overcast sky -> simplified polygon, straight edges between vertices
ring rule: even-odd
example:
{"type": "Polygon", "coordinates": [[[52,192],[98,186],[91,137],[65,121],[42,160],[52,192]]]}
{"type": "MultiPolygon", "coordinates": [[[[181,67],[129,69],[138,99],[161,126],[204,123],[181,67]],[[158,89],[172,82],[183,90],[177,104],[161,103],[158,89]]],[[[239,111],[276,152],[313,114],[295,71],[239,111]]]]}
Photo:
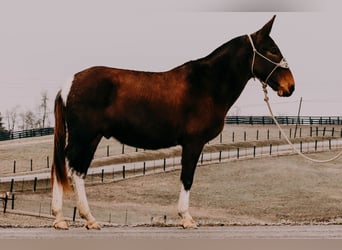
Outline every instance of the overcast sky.
{"type": "MultiPolygon", "coordinates": [[[[41,91],[47,91],[50,99],[50,109],[53,110],[53,100],[59,88],[75,73],[90,66],[101,65],[123,68],[150,71],[162,71],[170,69],[187,61],[205,56],[222,44],[237,36],[254,32],[264,25],[273,15],[278,14],[271,34],[288,61],[296,81],[296,91],[290,98],[280,98],[275,93],[271,93],[271,102],[277,115],[297,115],[299,100],[303,97],[302,115],[342,115],[341,81],[342,57],[341,4],[337,1],[328,0],[324,1],[274,1],[268,0],[252,1],[230,0],[194,1],[159,1],[155,0],[143,1],[124,0],[120,1],[69,1],[65,0],[55,1],[34,0],[26,1],[2,1],[0,11],[0,30],[1,34],[0,47],[0,112],[4,115],[6,111],[19,104],[21,111],[30,109],[35,110],[39,103],[41,91]]],[[[268,115],[259,82],[251,80],[231,112],[243,115],[268,115]]]]}

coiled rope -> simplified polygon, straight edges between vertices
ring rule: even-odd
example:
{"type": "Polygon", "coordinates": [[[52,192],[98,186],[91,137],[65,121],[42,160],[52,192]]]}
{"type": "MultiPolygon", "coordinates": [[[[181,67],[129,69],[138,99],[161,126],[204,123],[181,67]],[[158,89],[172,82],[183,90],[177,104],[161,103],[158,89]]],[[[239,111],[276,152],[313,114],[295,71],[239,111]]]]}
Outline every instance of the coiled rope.
{"type": "Polygon", "coordinates": [[[294,145],[289,139],[287,135],[285,133],[276,119],[273,113],[270,105],[269,100],[267,89],[267,84],[261,81],[264,94],[264,100],[266,103],[271,116],[276,125],[281,133],[284,137],[287,142],[297,154],[310,161],[317,163],[325,163],[333,161],[337,159],[342,156],[342,151],[340,152],[335,156],[329,159],[324,160],[314,159],[305,155],[297,149],[294,145]]]}

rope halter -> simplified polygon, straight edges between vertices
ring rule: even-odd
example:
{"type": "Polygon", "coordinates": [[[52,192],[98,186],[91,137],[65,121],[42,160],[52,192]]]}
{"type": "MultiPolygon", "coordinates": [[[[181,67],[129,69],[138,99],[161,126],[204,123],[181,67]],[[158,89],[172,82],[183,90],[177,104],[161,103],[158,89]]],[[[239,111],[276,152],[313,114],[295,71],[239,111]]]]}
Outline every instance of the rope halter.
{"type": "Polygon", "coordinates": [[[251,67],[251,71],[254,78],[258,78],[262,83],[264,86],[264,84],[266,85],[269,79],[275,70],[279,67],[288,69],[289,67],[287,62],[285,58],[283,57],[278,63],[273,61],[260,53],[255,47],[253,41],[250,34],[246,35],[248,36],[250,42],[253,49],[253,55],[251,67]],[[275,65],[275,66],[271,72],[270,72],[265,81],[263,81],[254,74],[254,67],[256,54],[263,58],[269,62],[275,65]]]}
{"type": "Polygon", "coordinates": [[[251,70],[252,73],[254,78],[256,77],[253,70],[255,61],[255,55],[257,54],[266,60],[275,65],[273,69],[269,74],[265,81],[263,81],[259,78],[258,78],[262,84],[262,86],[264,94],[264,100],[266,103],[268,109],[273,120],[281,133],[284,137],[287,142],[293,149],[296,153],[304,158],[313,162],[320,163],[326,163],[335,160],[340,157],[342,156],[342,151],[333,157],[329,159],[320,160],[318,159],[314,159],[305,155],[295,147],[281,127],[274,115],[270,105],[269,100],[267,89],[267,84],[268,80],[273,73],[278,67],[285,68],[289,68],[288,64],[285,59],[283,57],[279,63],[277,63],[266,57],[256,50],[254,44],[250,35],[248,35],[251,45],[253,49],[253,57],[252,61],[251,70]]]}

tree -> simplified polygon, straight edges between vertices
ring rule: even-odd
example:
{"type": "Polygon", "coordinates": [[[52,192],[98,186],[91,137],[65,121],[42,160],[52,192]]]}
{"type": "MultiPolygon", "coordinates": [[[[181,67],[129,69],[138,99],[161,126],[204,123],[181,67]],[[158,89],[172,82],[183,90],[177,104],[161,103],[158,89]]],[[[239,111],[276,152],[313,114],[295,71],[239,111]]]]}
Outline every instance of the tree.
{"type": "Polygon", "coordinates": [[[3,118],[0,112],[0,140],[5,140],[9,138],[9,134],[7,130],[3,127],[3,123],[2,120],[3,118]]]}
{"type": "Polygon", "coordinates": [[[3,123],[2,120],[3,118],[0,112],[0,132],[6,131],[5,130],[5,128],[3,127],[3,123]]]}
{"type": "Polygon", "coordinates": [[[39,120],[40,126],[41,128],[45,128],[48,117],[48,106],[47,108],[48,102],[48,98],[47,91],[43,91],[41,94],[41,104],[39,106],[39,113],[41,114],[41,118],[39,120]]]}
{"type": "Polygon", "coordinates": [[[10,110],[8,110],[6,111],[7,123],[7,127],[9,131],[13,132],[15,128],[17,120],[18,113],[17,111],[19,107],[20,106],[16,106],[10,110]]]}
{"type": "Polygon", "coordinates": [[[30,111],[23,112],[19,114],[19,115],[21,119],[22,125],[18,127],[21,128],[19,129],[26,130],[36,128],[38,124],[36,117],[33,112],[29,110],[30,111]]]}

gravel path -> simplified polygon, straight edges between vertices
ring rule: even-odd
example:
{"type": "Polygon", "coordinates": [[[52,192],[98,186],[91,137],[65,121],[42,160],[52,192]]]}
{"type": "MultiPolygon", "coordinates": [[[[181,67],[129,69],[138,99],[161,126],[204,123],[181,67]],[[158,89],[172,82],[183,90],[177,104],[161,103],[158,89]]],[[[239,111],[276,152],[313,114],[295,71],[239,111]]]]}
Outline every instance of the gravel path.
{"type": "Polygon", "coordinates": [[[197,229],[185,230],[179,227],[112,227],[104,228],[99,231],[89,231],[84,228],[73,228],[67,231],[59,231],[52,228],[0,228],[0,239],[342,239],[342,225],[316,225],[314,226],[244,226],[222,227],[201,227],[197,229]]]}

